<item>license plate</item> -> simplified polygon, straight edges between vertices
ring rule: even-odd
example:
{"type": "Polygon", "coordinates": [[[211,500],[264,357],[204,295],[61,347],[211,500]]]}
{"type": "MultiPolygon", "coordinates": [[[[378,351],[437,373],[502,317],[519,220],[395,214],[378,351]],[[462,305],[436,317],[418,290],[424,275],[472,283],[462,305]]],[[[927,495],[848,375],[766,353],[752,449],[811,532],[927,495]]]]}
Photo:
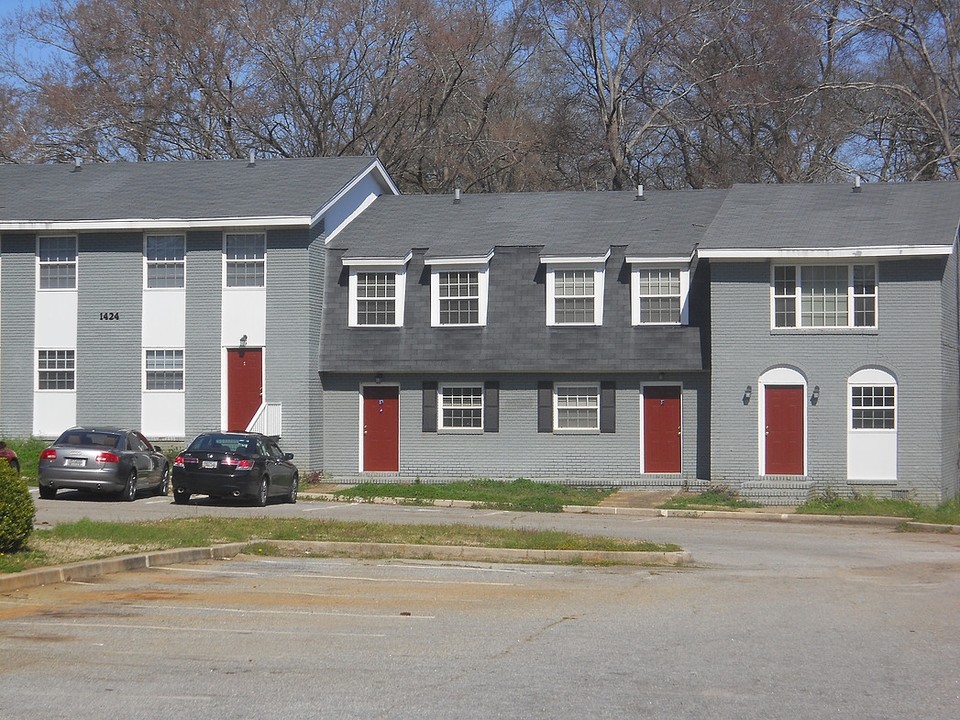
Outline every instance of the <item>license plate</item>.
{"type": "Polygon", "coordinates": [[[86,460],[81,458],[65,458],[64,465],[68,467],[84,467],[86,463],[86,460]]]}
{"type": "Polygon", "coordinates": [[[218,465],[218,461],[214,460],[203,460],[202,463],[202,468],[207,469],[216,469],[218,465]]]}

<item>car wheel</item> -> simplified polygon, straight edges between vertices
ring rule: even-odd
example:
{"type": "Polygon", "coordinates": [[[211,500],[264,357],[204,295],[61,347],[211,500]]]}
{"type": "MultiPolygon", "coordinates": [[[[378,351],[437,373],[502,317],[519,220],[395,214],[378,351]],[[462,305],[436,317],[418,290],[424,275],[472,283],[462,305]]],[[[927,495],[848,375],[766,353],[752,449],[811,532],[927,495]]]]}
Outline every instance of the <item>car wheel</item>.
{"type": "Polygon", "coordinates": [[[267,505],[268,495],[268,479],[264,477],[261,481],[256,499],[256,505],[259,507],[263,507],[267,505]]]}
{"type": "Polygon", "coordinates": [[[168,496],[170,475],[169,465],[165,465],[162,473],[161,480],[155,490],[156,494],[159,496],[168,496]]]}
{"type": "Polygon", "coordinates": [[[39,494],[42,499],[55,499],[57,492],[57,487],[49,486],[39,485],[39,494]]]}
{"type": "Polygon", "coordinates": [[[296,503],[297,499],[299,479],[297,474],[295,474],[292,479],[291,486],[287,499],[290,504],[296,503]]]}
{"type": "Polygon", "coordinates": [[[174,502],[177,504],[188,504],[191,496],[189,492],[174,491],[174,502]]]}
{"type": "Polygon", "coordinates": [[[122,500],[126,502],[131,502],[135,500],[137,491],[137,474],[135,470],[132,470],[127,479],[126,484],[122,493],[122,500]]]}

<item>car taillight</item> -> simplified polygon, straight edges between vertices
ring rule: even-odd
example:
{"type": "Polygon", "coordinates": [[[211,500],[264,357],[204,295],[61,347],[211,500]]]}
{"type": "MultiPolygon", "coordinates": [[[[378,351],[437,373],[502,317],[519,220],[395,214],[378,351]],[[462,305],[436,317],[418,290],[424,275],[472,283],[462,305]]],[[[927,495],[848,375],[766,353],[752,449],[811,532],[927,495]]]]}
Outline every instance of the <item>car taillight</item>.
{"type": "Polygon", "coordinates": [[[47,448],[42,451],[40,455],[40,460],[55,460],[57,457],[57,453],[55,449],[51,448],[47,448]]]}
{"type": "Polygon", "coordinates": [[[105,452],[97,454],[96,461],[100,463],[119,463],[120,459],[118,455],[111,453],[105,452]]]}
{"type": "Polygon", "coordinates": [[[247,459],[243,459],[238,461],[237,468],[239,470],[251,470],[254,466],[253,460],[247,459]]]}
{"type": "Polygon", "coordinates": [[[227,456],[220,460],[220,463],[223,465],[232,467],[238,465],[238,459],[234,457],[227,456]]]}
{"type": "Polygon", "coordinates": [[[174,467],[178,467],[183,468],[184,466],[184,459],[182,455],[178,455],[175,459],[174,463],[174,467]]]}

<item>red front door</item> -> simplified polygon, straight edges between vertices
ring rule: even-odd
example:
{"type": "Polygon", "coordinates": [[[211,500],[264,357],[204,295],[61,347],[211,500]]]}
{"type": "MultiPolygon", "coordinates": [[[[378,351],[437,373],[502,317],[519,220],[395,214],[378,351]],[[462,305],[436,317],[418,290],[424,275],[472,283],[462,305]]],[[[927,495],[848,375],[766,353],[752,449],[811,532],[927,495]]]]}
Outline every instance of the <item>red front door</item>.
{"type": "Polygon", "coordinates": [[[399,388],[386,386],[364,386],[363,391],[363,470],[397,472],[399,468],[399,388]]]}
{"type": "Polygon", "coordinates": [[[804,471],[804,403],[805,395],[803,386],[765,386],[765,475],[802,475],[804,471]]]}
{"type": "Polygon", "coordinates": [[[681,390],[679,386],[645,386],[644,391],[644,471],[648,473],[679,473],[681,469],[681,390]]]}
{"type": "Polygon", "coordinates": [[[227,431],[245,431],[247,427],[262,403],[262,350],[258,348],[227,349],[227,431]]]}

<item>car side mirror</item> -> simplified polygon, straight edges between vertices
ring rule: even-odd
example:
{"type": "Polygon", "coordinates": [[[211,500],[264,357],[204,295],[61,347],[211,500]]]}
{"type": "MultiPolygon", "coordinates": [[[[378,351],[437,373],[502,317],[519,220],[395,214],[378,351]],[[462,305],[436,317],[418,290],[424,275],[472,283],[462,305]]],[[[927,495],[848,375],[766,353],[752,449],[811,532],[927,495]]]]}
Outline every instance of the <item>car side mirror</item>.
{"type": "Polygon", "coordinates": [[[154,446],[154,448],[153,448],[155,452],[162,453],[163,451],[161,447],[159,446],[154,446]]]}
{"type": "Polygon", "coordinates": [[[286,461],[292,460],[294,458],[294,454],[292,453],[284,453],[283,458],[286,461]]]}

